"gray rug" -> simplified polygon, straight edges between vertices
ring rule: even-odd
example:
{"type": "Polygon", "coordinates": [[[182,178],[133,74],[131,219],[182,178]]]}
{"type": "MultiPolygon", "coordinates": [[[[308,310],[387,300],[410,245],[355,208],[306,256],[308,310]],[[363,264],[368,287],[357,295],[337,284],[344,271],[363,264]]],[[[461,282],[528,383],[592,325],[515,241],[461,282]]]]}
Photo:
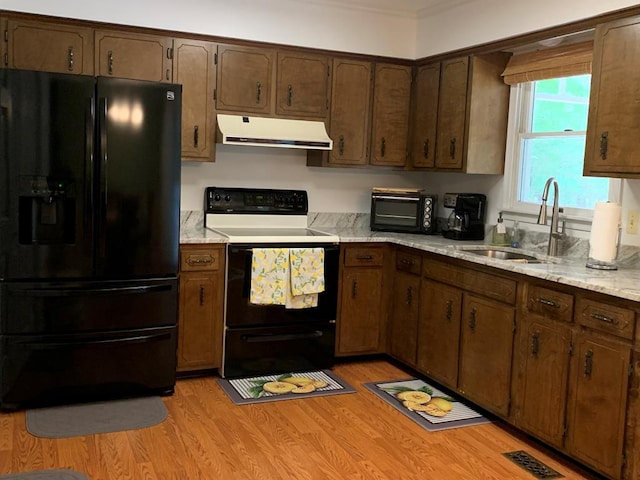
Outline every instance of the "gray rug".
{"type": "Polygon", "coordinates": [[[33,409],[26,410],[26,427],[28,432],[37,437],[52,438],[62,438],[128,430],[150,427],[160,423],[167,418],[168,412],[160,397],[154,396],[137,398],[125,399],[33,409]]]}
{"type": "Polygon", "coordinates": [[[319,370],[315,371],[295,372],[277,375],[266,375],[247,378],[229,379],[218,378],[218,383],[236,405],[291,399],[298,399],[311,397],[351,393],[355,393],[355,389],[334,374],[329,370],[319,370]]]}
{"type": "Polygon", "coordinates": [[[380,398],[427,430],[434,431],[487,423],[491,421],[484,416],[456,398],[451,397],[420,379],[410,379],[380,382],[364,383],[364,386],[380,398]]]}
{"type": "Polygon", "coordinates": [[[64,470],[41,470],[37,471],[2,475],[0,475],[0,480],[89,480],[89,477],[81,473],[66,469],[64,470]]]}

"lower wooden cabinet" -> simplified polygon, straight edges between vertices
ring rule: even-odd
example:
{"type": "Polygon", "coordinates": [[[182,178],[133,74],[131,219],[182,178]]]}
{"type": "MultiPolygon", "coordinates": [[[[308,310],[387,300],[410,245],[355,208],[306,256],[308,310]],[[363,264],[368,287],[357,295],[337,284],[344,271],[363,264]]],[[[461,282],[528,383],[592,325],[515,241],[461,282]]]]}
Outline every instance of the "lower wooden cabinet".
{"type": "Polygon", "coordinates": [[[386,249],[384,245],[373,246],[358,244],[343,246],[341,268],[339,309],[337,321],[337,336],[336,355],[346,355],[379,353],[383,352],[384,342],[383,330],[386,323],[386,313],[384,307],[383,280],[385,253],[386,249]]]}
{"type": "Polygon", "coordinates": [[[180,249],[180,260],[178,340],[177,365],[178,372],[217,368],[221,367],[222,349],[224,292],[225,258],[224,245],[182,245],[180,249]]]}

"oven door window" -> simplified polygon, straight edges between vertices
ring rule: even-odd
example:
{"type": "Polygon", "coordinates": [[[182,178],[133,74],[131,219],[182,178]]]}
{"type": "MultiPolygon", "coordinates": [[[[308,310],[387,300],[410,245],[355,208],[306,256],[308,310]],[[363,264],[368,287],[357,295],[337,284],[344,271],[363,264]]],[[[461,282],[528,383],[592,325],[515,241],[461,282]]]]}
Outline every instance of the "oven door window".
{"type": "Polygon", "coordinates": [[[413,227],[417,227],[419,217],[418,212],[421,202],[417,199],[390,199],[392,198],[378,199],[374,199],[374,224],[381,226],[390,226],[413,227]]]}

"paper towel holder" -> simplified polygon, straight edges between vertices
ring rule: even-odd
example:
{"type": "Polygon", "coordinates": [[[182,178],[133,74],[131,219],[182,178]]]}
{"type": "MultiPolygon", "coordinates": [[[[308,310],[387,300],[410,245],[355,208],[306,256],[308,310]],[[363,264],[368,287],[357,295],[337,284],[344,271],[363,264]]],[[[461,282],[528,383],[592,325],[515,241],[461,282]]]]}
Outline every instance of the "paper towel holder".
{"type": "Polygon", "coordinates": [[[610,261],[604,261],[595,259],[589,256],[586,263],[586,267],[599,270],[606,270],[611,271],[619,269],[616,261],[618,256],[622,229],[618,228],[616,244],[616,254],[614,258],[610,261]]]}

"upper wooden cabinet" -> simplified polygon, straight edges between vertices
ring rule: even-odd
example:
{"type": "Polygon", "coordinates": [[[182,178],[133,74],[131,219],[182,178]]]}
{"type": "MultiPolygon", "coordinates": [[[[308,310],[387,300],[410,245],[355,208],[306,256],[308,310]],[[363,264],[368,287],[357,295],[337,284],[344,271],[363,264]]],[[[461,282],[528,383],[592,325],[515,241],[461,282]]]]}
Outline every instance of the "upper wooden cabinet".
{"type": "Polygon", "coordinates": [[[186,160],[203,161],[214,161],[215,145],[216,123],[213,94],[215,86],[216,66],[214,60],[216,45],[212,43],[190,40],[176,39],[174,49],[174,81],[183,85],[182,98],[182,131],[181,142],[182,158],[186,160]]]}
{"type": "Polygon", "coordinates": [[[218,45],[217,61],[218,65],[217,72],[216,109],[220,110],[249,113],[271,114],[273,110],[272,103],[275,71],[274,66],[276,55],[275,50],[269,49],[227,45],[218,45]]]}
{"type": "Polygon", "coordinates": [[[637,40],[640,35],[640,16],[598,25],[595,32],[593,63],[584,166],[584,175],[618,177],[640,178],[640,161],[637,156],[637,135],[640,128],[640,108],[638,104],[640,97],[640,71],[637,67],[640,62],[640,46],[637,40]]]}
{"type": "Polygon", "coordinates": [[[375,165],[404,167],[407,157],[410,98],[412,78],[411,67],[407,66],[377,63],[375,68],[370,164],[375,165]]]}
{"type": "Polygon", "coordinates": [[[412,168],[419,169],[484,174],[502,174],[504,169],[509,99],[509,86],[502,81],[501,74],[509,58],[509,54],[496,53],[450,59],[438,64],[420,67],[416,75],[417,80],[413,95],[413,124],[410,158],[412,168]]]}
{"type": "Polygon", "coordinates": [[[165,37],[113,31],[97,30],[95,34],[95,69],[96,75],[162,82],[172,82],[173,39],[165,37]]]}
{"type": "Polygon", "coordinates": [[[334,143],[333,149],[330,153],[328,163],[332,165],[349,166],[366,165],[368,161],[369,131],[370,121],[372,85],[372,62],[336,58],[333,62],[330,126],[330,136],[334,143]]]}
{"type": "Polygon", "coordinates": [[[90,28],[8,19],[5,30],[6,50],[4,57],[4,65],[9,68],[89,75],[93,75],[93,30],[90,28]]]}
{"type": "Polygon", "coordinates": [[[440,63],[427,65],[416,68],[413,90],[411,121],[410,165],[416,168],[435,168],[435,151],[437,127],[439,86],[440,82],[440,63]]]}
{"type": "Polygon", "coordinates": [[[329,57],[312,55],[299,52],[286,51],[277,53],[276,115],[325,120],[327,116],[329,103],[330,69],[329,57]]]}

